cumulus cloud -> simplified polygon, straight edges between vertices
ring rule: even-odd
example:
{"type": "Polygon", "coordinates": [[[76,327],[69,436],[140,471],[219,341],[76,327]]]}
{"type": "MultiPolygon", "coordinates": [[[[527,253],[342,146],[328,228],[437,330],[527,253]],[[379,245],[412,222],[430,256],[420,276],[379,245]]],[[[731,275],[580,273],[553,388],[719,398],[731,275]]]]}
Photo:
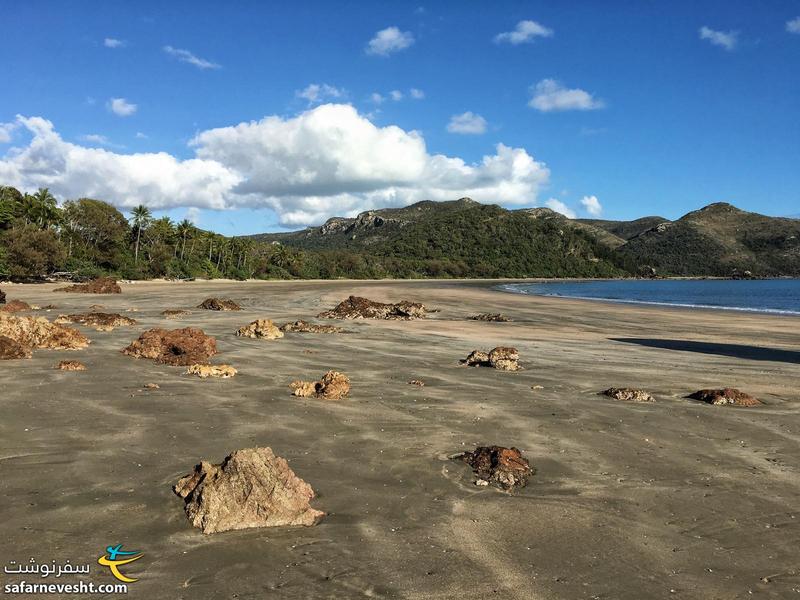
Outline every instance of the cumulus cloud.
{"type": "Polygon", "coordinates": [[[315,104],[324,102],[331,99],[337,99],[343,97],[346,93],[342,90],[333,86],[324,83],[322,84],[310,84],[302,90],[295,91],[295,95],[308,101],[309,106],[315,104]]]}
{"type": "Polygon", "coordinates": [[[148,137],[145,133],[141,132],[136,132],[135,137],[135,138],[140,139],[148,139],[148,137]]]}
{"type": "Polygon", "coordinates": [[[599,109],[604,107],[604,101],[595,98],[590,93],[578,88],[570,89],[563,86],[560,82],[553,79],[544,79],[531,88],[532,97],[528,103],[529,106],[543,112],[578,110],[582,111],[599,109]]]}
{"type": "Polygon", "coordinates": [[[568,218],[572,219],[576,218],[576,213],[563,202],[554,198],[549,198],[545,203],[546,206],[552,210],[561,214],[568,218]]]}
{"type": "Polygon", "coordinates": [[[786,22],[786,30],[791,33],[800,34],[800,16],[786,22]]]}
{"type": "Polygon", "coordinates": [[[730,31],[726,32],[714,30],[706,26],[702,26],[699,31],[699,39],[708,40],[711,44],[719,46],[728,51],[734,50],[738,41],[738,33],[734,31],[730,31]]]}
{"type": "Polygon", "coordinates": [[[425,93],[421,90],[416,88],[412,88],[409,90],[409,94],[412,99],[417,99],[417,100],[426,98],[425,97],[425,93]]]}
{"type": "Polygon", "coordinates": [[[274,116],[201,132],[190,142],[196,157],[182,161],[166,153],[121,154],[100,148],[89,148],[63,141],[50,122],[39,117],[18,117],[18,122],[30,132],[32,139],[27,147],[10,150],[0,162],[0,180],[28,191],[47,186],[58,196],[70,198],[88,196],[107,199],[124,208],[143,203],[156,210],[180,206],[219,209],[245,206],[274,209],[283,225],[315,225],[334,215],[351,215],[370,208],[407,205],[424,199],[443,200],[469,196],[479,201],[506,204],[533,205],[549,178],[549,169],[523,149],[497,144],[493,153],[472,164],[460,158],[428,153],[422,134],[393,126],[377,127],[350,105],[327,103],[290,118],[274,116]]]}
{"type": "Polygon", "coordinates": [[[108,48],[118,48],[123,47],[127,44],[125,41],[113,38],[104,38],[104,46],[108,48]]]}
{"type": "Polygon", "coordinates": [[[387,56],[391,54],[410,47],[415,41],[411,32],[403,32],[398,27],[392,26],[385,29],[378,31],[372,39],[368,43],[366,49],[367,54],[383,56],[387,56]]]}
{"type": "Polygon", "coordinates": [[[379,93],[375,92],[370,95],[370,101],[375,104],[380,104],[384,102],[385,101],[385,97],[379,93]]]}
{"type": "Polygon", "coordinates": [[[553,30],[531,20],[524,20],[517,23],[514,31],[500,33],[494,37],[495,43],[508,43],[515,45],[532,42],[538,37],[550,37],[554,34],[553,30]]]}
{"type": "Polygon", "coordinates": [[[81,140],[91,143],[102,145],[108,145],[109,141],[107,137],[103,135],[97,134],[88,134],[81,136],[81,140]]]}
{"type": "Polygon", "coordinates": [[[13,122],[9,123],[0,123],[0,143],[8,143],[11,141],[13,132],[18,126],[18,122],[13,122]]]}
{"type": "Polygon", "coordinates": [[[586,212],[592,216],[596,217],[601,215],[603,209],[601,204],[596,196],[584,196],[580,202],[586,212]]]}
{"type": "Polygon", "coordinates": [[[447,131],[451,133],[462,134],[484,134],[487,128],[487,121],[480,115],[468,111],[461,114],[452,116],[447,126],[447,131]]]}
{"type": "Polygon", "coordinates": [[[163,47],[164,52],[174,57],[178,60],[192,65],[200,69],[217,69],[221,68],[221,65],[205,59],[198,57],[188,50],[177,48],[168,45],[163,47]]]}
{"type": "Polygon", "coordinates": [[[123,117],[131,116],[137,111],[138,107],[137,105],[129,102],[124,98],[111,98],[107,103],[107,108],[116,115],[123,117]]]}
{"type": "Polygon", "coordinates": [[[390,97],[395,101],[399,101],[403,99],[404,95],[401,91],[397,90],[392,90],[390,93],[390,97]]]}

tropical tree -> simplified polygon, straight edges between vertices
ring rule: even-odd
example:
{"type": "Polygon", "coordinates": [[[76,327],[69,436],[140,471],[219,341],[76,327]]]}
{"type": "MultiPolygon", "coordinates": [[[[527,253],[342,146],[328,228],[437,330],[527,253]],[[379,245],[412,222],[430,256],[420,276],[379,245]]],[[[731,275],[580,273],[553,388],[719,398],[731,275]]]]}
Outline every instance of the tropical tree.
{"type": "Polygon", "coordinates": [[[152,213],[145,205],[137,205],[131,212],[131,220],[136,231],[135,252],[135,264],[138,264],[139,249],[142,231],[152,220],[152,213]]]}
{"type": "Polygon", "coordinates": [[[188,234],[192,231],[193,227],[192,222],[187,219],[183,219],[177,226],[177,233],[180,237],[181,241],[180,260],[183,261],[185,252],[186,240],[188,234]]]}

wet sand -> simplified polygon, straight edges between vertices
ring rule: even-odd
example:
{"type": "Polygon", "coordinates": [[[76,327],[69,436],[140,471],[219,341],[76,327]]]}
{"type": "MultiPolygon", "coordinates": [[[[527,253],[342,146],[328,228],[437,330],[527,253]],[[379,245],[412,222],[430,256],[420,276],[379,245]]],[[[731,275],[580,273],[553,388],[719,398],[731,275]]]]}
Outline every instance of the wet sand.
{"type": "Polygon", "coordinates": [[[93,583],[114,582],[95,562],[106,546],[121,543],[146,555],[126,570],[140,580],[129,586],[129,598],[591,598],[639,600],[645,598],[787,598],[800,593],[800,416],[800,318],[639,306],[515,295],[464,282],[212,282],[127,284],[117,297],[53,293],[54,285],[2,285],[10,298],[59,307],[42,315],[87,311],[92,304],[139,319],[139,324],[107,333],[76,326],[93,340],[88,350],[34,352],[34,358],[0,363],[0,524],[0,560],[91,563],[93,583]],[[261,529],[205,535],[190,526],[170,486],[202,459],[218,462],[231,450],[268,445],[318,492],[312,505],[329,513],[317,527],[261,529]],[[353,293],[382,301],[413,300],[441,310],[423,321],[343,321],[351,334],[291,334],[275,342],[234,337],[235,329],[257,318],[308,320],[353,293]],[[231,380],[202,380],[184,375],[185,369],[130,358],[118,352],[144,330],[196,326],[217,337],[220,353],[211,362],[233,364],[240,374],[231,380]],[[468,468],[445,457],[486,443],[519,447],[537,470],[528,487],[511,494],[475,485],[468,468]],[[287,386],[294,379],[316,379],[329,369],[345,371],[354,383],[350,399],[338,402],[293,398],[287,386]],[[737,386],[767,403],[757,408],[710,407],[682,397],[698,388],[737,386]],[[470,350],[517,346],[524,370],[514,373],[458,366],[470,350]],[[643,386],[657,398],[654,404],[630,404],[596,395],[609,386],[643,386]],[[209,295],[235,299],[246,310],[221,313],[192,308],[209,295]],[[503,312],[512,323],[472,322],[465,317],[480,312],[503,312]],[[84,373],[53,370],[61,359],[78,359],[89,368],[84,373]],[[158,314],[165,308],[190,308],[190,316],[168,321],[158,314]],[[407,384],[410,379],[424,380],[425,388],[407,384]],[[150,381],[161,389],[142,389],[150,381]]]}

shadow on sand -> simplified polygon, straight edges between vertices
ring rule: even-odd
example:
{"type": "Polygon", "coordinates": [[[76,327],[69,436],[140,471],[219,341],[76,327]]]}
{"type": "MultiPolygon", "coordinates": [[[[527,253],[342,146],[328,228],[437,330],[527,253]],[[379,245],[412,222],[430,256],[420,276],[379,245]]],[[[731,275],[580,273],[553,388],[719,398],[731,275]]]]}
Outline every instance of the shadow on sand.
{"type": "Polygon", "coordinates": [[[612,341],[620,342],[655,348],[718,355],[753,360],[781,362],[796,364],[800,364],[800,351],[777,349],[746,345],[690,341],[684,340],[658,339],[650,338],[608,338],[612,341]]]}

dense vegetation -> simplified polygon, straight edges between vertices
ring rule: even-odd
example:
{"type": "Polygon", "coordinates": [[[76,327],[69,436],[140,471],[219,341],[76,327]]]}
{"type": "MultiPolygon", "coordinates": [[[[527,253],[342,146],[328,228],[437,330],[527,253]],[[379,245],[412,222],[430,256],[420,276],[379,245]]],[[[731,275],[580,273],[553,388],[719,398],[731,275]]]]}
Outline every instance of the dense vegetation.
{"type": "Polygon", "coordinates": [[[734,270],[750,270],[755,275],[800,275],[800,220],[778,219],[743,212],[728,205],[713,205],[672,223],[653,216],[633,222],[573,221],[545,208],[513,211],[464,199],[450,202],[421,202],[405,208],[370,211],[355,218],[332,218],[323,226],[296,232],[231,238],[198,228],[186,220],[175,224],[168,217],[154,218],[145,206],[137,206],[127,217],[105,201],[83,198],[59,203],[46,188],[29,195],[11,187],[0,187],[0,278],[33,279],[61,273],[82,279],[106,274],[126,279],[207,277],[248,278],[521,277],[616,277],[655,272],[659,275],[731,275],[734,270]]]}

